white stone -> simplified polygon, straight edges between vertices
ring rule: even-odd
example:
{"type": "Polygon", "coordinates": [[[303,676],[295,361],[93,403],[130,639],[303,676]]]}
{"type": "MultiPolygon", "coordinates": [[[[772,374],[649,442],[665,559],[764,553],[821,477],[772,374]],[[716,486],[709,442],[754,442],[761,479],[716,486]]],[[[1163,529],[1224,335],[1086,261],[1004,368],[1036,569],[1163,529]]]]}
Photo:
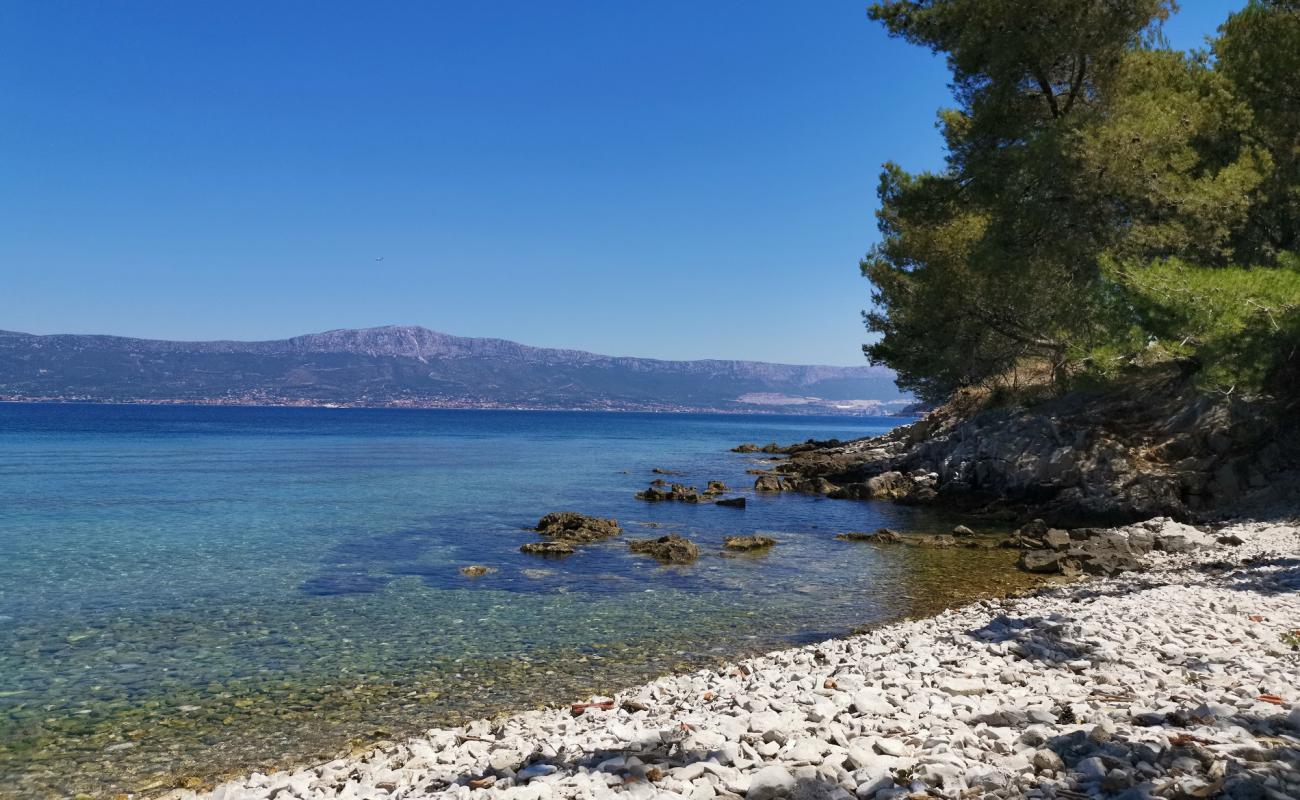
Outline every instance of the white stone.
{"type": "Polygon", "coordinates": [[[854,694],[852,702],[853,710],[859,714],[884,715],[892,715],[897,709],[878,693],[868,690],[862,690],[854,694]]]}
{"type": "Polygon", "coordinates": [[[776,798],[787,797],[795,789],[795,780],[788,770],[781,766],[772,765],[762,768],[753,775],[748,789],[745,794],[746,800],[772,800],[776,798]]]}

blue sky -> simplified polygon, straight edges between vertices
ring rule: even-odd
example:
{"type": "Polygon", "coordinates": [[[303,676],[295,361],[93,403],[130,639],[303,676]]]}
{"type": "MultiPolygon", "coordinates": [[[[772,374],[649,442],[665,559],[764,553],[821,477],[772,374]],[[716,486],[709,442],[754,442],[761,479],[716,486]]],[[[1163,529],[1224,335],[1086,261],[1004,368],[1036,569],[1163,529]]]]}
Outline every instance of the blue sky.
{"type": "MultiPolygon", "coordinates": [[[[97,332],[163,338],[274,338],[318,330],[396,323],[616,354],[680,358],[724,357],[807,363],[858,364],[864,334],[858,314],[869,298],[855,263],[876,238],[873,214],[878,166],[889,158],[915,170],[942,163],[934,111],[948,102],[944,64],[924,51],[886,38],[857,1],[675,0],[436,2],[40,2],[4,3],[0,21],[0,328],[38,333],[97,332]]],[[[1189,0],[1167,32],[1175,46],[1197,46],[1240,1],[1189,0]]]]}

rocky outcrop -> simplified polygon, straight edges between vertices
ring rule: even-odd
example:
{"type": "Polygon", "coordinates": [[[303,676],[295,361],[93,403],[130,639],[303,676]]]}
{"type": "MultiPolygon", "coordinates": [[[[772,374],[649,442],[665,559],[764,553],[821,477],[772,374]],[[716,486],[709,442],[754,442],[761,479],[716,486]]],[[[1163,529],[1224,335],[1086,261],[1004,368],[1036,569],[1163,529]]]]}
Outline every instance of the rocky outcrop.
{"type": "Polygon", "coordinates": [[[755,488],[765,491],[815,486],[832,498],[940,505],[960,511],[1013,520],[1040,517],[1058,526],[1120,525],[1157,516],[1186,519],[1300,497],[1300,427],[1279,404],[1212,397],[1195,392],[1181,377],[1165,375],[1105,393],[1074,393],[1027,408],[972,408],[968,398],[961,398],[917,421],[879,437],[843,443],[808,442],[784,448],[789,458],[774,466],[774,475],[761,476],[755,488]]]}
{"type": "Polygon", "coordinates": [[[671,534],[655,539],[630,540],[629,545],[631,552],[641,554],[650,555],[661,562],[669,564],[685,564],[693,562],[698,558],[698,546],[690,540],[675,534],[671,534]]]}
{"type": "Polygon", "coordinates": [[[567,511],[550,513],[541,518],[535,528],[536,532],[560,541],[575,543],[593,542],[621,534],[622,530],[615,519],[604,519],[567,511]]]}
{"type": "Polygon", "coordinates": [[[726,485],[721,481],[712,480],[708,482],[707,488],[702,492],[693,486],[688,486],[678,483],[667,484],[667,489],[661,488],[666,484],[661,479],[652,482],[646,490],[636,493],[635,497],[640,500],[651,502],[671,501],[693,503],[708,502],[727,491],[726,485]]]}
{"type": "Polygon", "coordinates": [[[1037,573],[1061,574],[1071,576],[1080,574],[1109,575],[1143,568],[1146,556],[1153,552],[1181,554],[1219,544],[1216,537],[1194,527],[1166,518],[1158,518],[1130,526],[1111,529],[1081,528],[1068,531],[1049,527],[1041,518],[1023,526],[1008,544],[1022,549],[1018,565],[1024,570],[1037,573]]]}

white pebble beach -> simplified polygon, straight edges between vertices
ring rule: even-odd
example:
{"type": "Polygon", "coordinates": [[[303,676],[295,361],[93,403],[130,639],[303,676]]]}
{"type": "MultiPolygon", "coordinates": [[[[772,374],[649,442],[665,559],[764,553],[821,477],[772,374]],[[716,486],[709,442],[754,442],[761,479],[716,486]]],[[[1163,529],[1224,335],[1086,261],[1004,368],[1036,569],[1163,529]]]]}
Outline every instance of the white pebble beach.
{"type": "Polygon", "coordinates": [[[596,705],[539,710],[427,732],[424,736],[325,764],[235,780],[206,793],[174,791],[170,800],[366,800],[440,797],[528,800],[607,797],[770,798],[1019,797],[1163,797],[1300,798],[1300,658],[1292,632],[1300,627],[1300,528],[1294,523],[1243,522],[1216,529],[1215,536],[1239,536],[1241,544],[1215,543],[1189,554],[1149,554],[1147,570],[1048,588],[1028,596],[975,603],[931,618],[890,624],[860,635],[746,659],[721,669],[666,677],[611,697],[565,699],[596,705]]]}

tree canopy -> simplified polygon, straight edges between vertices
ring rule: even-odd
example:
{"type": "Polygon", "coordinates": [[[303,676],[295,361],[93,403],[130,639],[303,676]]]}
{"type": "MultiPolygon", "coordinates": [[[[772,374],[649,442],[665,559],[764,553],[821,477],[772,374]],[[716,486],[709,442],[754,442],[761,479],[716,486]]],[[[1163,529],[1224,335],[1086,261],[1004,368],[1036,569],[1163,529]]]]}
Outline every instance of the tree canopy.
{"type": "Polygon", "coordinates": [[[1300,231],[1300,102],[1294,77],[1300,74],[1300,0],[1254,0],[1226,21],[1209,52],[1183,53],[1160,46],[1159,26],[1176,9],[1170,0],[894,0],[871,5],[868,14],[895,35],[947,56],[956,104],[938,115],[948,154],[942,172],[911,174],[893,162],[885,165],[879,187],[881,241],[860,264],[873,286],[873,307],[863,315],[878,339],[864,348],[871,360],[895,368],[901,385],[934,402],[967,385],[1012,385],[1024,374],[1047,375],[1056,387],[1115,374],[1126,366],[1178,357],[1198,370],[1207,387],[1263,392],[1295,372],[1296,318],[1300,295],[1295,257],[1300,231]],[[1250,337],[1250,347],[1226,346],[1232,337],[1250,337]]]}

